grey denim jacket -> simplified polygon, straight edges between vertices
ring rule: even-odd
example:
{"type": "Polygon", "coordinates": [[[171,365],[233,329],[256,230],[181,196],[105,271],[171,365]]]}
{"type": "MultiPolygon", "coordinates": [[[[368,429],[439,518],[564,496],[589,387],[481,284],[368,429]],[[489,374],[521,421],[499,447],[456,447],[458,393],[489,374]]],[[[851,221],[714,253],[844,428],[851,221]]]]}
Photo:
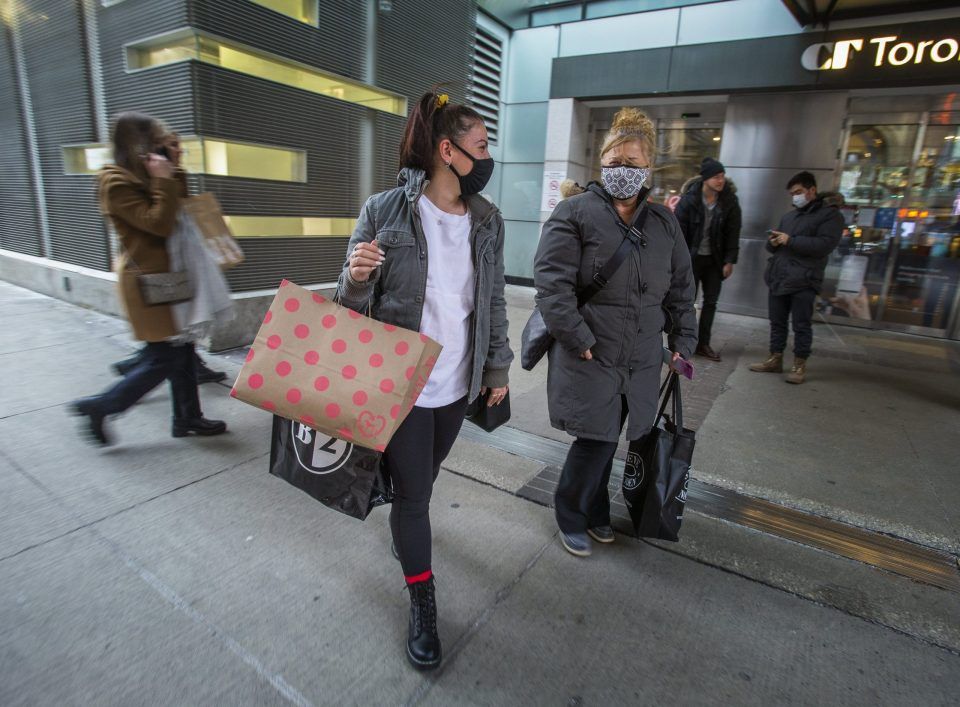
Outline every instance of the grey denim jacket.
{"type": "MultiPolygon", "coordinates": [[[[365,203],[348,246],[348,257],[358,243],[376,241],[386,254],[384,263],[372,273],[368,281],[359,284],[349,275],[349,260],[345,263],[338,282],[337,294],[342,305],[366,313],[368,306],[373,319],[419,332],[427,281],[427,246],[417,206],[418,201],[428,183],[424,171],[404,168],[399,175],[397,188],[373,195],[365,203]]],[[[503,253],[504,243],[503,221],[498,209],[480,195],[465,197],[471,217],[470,239],[475,269],[475,305],[472,324],[472,368],[468,399],[476,399],[481,387],[502,387],[508,385],[508,371],[514,355],[509,345],[506,309],[503,253]]]]}

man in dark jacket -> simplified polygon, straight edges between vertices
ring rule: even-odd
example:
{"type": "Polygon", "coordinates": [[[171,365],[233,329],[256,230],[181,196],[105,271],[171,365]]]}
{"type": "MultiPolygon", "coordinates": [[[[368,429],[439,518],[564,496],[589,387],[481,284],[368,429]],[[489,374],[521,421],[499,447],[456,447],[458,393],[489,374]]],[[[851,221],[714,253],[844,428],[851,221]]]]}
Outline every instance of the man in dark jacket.
{"type": "Polygon", "coordinates": [[[708,156],[702,162],[700,176],[684,185],[683,194],[675,210],[675,215],[681,227],[691,256],[694,277],[697,287],[702,290],[703,302],[700,315],[698,343],[695,354],[720,362],[720,356],[710,346],[711,331],[723,280],[731,276],[739,253],[739,238],[742,220],[741,211],[734,184],[726,178],[724,165],[708,156]]]}
{"type": "Polygon", "coordinates": [[[769,288],[770,356],[766,361],[750,365],[750,370],[758,372],[782,372],[782,363],[788,335],[788,319],[792,318],[794,337],[794,364],[786,381],[798,385],[804,382],[807,359],[811,353],[813,336],[812,319],[816,297],[820,290],[829,255],[839,244],[845,224],[843,216],[836,207],[828,204],[818,195],[815,177],[805,170],[792,177],[787,186],[795,208],[781,218],[779,230],[768,232],[767,250],[773,254],[766,265],[765,280],[769,288]]]}

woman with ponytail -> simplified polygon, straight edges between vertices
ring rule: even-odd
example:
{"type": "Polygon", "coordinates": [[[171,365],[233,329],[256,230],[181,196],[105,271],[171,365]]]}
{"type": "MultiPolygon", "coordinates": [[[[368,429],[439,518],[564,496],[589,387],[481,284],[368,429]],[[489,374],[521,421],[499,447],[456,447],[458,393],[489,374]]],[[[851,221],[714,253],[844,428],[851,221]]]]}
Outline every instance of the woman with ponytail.
{"type": "Polygon", "coordinates": [[[485,394],[488,406],[500,404],[508,391],[508,372],[513,356],[508,343],[503,260],[503,221],[497,208],[479,194],[491,176],[494,165],[488,149],[487,132],[480,114],[467,106],[450,104],[447,96],[430,92],[419,99],[408,119],[400,149],[399,187],[371,196],[362,209],[337,287],[341,303],[360,312],[370,308],[373,319],[423,333],[443,344],[442,352],[417,403],[389,443],[383,456],[396,494],[389,515],[395,554],[401,562],[411,601],[406,657],[418,669],[438,668],[441,658],[431,547],[429,507],[433,483],[460,430],[468,403],[485,394]]]}
{"type": "Polygon", "coordinates": [[[575,437],[567,457],[554,499],[562,546],[577,557],[591,554],[591,541],[613,543],[607,486],[621,431],[628,416],[627,439],[636,440],[648,433],[654,421],[663,356],[662,333],[667,330],[673,362],[692,353],[697,341],[690,253],[678,224],[669,209],[646,201],[647,182],[657,152],[655,126],[641,111],[627,107],[618,112],[601,148],[601,183],[592,182],[585,188],[565,183],[564,196],[544,226],[533,270],[537,305],[555,342],[549,353],[548,400],[551,424],[575,437]],[[613,276],[581,307],[577,294],[590,284],[627,238],[632,240],[632,248],[613,276]],[[642,222],[639,235],[630,230],[642,222]]]}

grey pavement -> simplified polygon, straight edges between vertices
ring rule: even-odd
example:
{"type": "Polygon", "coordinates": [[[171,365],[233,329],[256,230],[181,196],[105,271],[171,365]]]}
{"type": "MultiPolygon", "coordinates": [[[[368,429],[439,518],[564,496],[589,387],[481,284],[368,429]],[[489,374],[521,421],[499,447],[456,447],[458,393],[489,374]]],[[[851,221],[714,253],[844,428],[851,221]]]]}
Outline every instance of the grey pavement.
{"type": "MultiPolygon", "coordinates": [[[[955,704],[960,686],[960,652],[945,649],[953,594],[908,583],[878,583],[876,570],[695,514],[687,519],[684,542],[668,547],[621,537],[586,561],[569,557],[557,544],[551,511],[513,494],[540,470],[538,463],[461,440],[436,488],[432,511],[444,668],[427,676],[410,669],[403,656],[407,603],[400,570],[390,554],[387,512],[379,508],[363,523],[334,513],[266,472],[270,417],[229,398],[226,385],[203,386],[204,412],[228,421],[231,432],[215,439],[171,439],[168,394],[161,388],[111,425],[118,445],[102,451],[81,443],[64,404],[110,383],[109,363],[131,352],[124,323],[0,283],[0,358],[4,384],[0,391],[0,704],[4,705],[617,704],[955,704]],[[915,630],[931,613],[896,624],[917,603],[942,605],[937,626],[915,630]],[[876,619],[863,604],[877,604],[886,614],[876,619]]],[[[512,392],[533,417],[542,371],[521,374],[518,366],[512,392]]],[[[511,287],[511,314],[518,342],[528,291],[511,287]]],[[[213,366],[236,373],[240,356],[209,357],[213,366]]],[[[731,411],[714,420],[715,404],[701,427],[706,440],[731,411]]],[[[716,405],[741,385],[773,386],[734,378],[716,405]]],[[[712,459],[717,443],[707,440],[697,451],[712,459]]],[[[805,486],[789,494],[816,498],[805,486]]]]}

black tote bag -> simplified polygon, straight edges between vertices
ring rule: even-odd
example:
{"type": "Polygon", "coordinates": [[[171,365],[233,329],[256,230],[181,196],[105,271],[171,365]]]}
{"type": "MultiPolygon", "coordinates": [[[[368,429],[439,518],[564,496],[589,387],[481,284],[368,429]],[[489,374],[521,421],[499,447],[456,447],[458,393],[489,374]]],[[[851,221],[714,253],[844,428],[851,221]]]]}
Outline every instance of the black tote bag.
{"type": "Polygon", "coordinates": [[[270,473],[284,480],[329,507],[347,515],[363,520],[374,507],[391,502],[393,496],[391,482],[381,461],[382,454],[327,435],[298,422],[275,416],[273,422],[270,461],[270,473]]]}
{"type": "Polygon", "coordinates": [[[695,443],[695,432],[683,427],[682,406],[679,375],[672,371],[661,389],[662,401],[653,429],[648,435],[630,443],[622,485],[622,493],[638,536],[677,541],[687,496],[690,470],[695,443]],[[664,413],[672,400],[672,416],[664,413]]]}

